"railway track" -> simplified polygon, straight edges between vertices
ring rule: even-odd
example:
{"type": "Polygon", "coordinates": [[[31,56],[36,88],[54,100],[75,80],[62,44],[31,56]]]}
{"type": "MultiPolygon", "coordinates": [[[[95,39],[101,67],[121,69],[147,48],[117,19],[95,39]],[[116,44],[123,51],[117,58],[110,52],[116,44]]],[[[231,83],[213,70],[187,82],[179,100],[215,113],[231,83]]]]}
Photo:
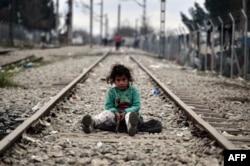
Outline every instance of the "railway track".
{"type": "MultiPolygon", "coordinates": [[[[234,112],[235,107],[231,106],[230,111],[225,108],[217,108],[221,106],[212,105],[209,103],[202,101],[202,98],[197,97],[195,89],[186,89],[187,85],[185,86],[181,86],[181,83],[175,86],[174,84],[167,83],[172,92],[177,95],[180,100],[186,105],[180,107],[187,107],[191,110],[198,116],[206,122],[204,123],[208,123],[210,127],[215,129],[218,134],[224,137],[234,145],[234,147],[227,147],[226,145],[222,145],[223,148],[228,149],[250,149],[249,144],[250,139],[248,127],[244,126],[248,121],[248,115],[246,111],[242,114],[242,108],[241,111],[235,110],[234,112]],[[233,117],[241,115],[246,118],[241,118],[241,120],[236,119],[231,117],[233,117]]],[[[170,71],[165,73],[161,73],[161,78],[166,78],[160,80],[162,81],[169,82],[169,80],[174,79],[180,80],[176,73],[174,74],[178,77],[175,78],[169,75],[170,71]]],[[[238,88],[242,89],[247,92],[240,95],[245,96],[247,93],[248,86],[237,85],[233,83],[230,84],[238,88]]],[[[186,78],[187,84],[190,80],[190,84],[192,83],[191,78],[186,78]]],[[[157,69],[151,72],[157,75],[157,69]]],[[[230,93],[229,95],[234,99],[234,94],[230,93]]],[[[206,126],[202,128],[210,132],[206,126]]],[[[179,72],[178,70],[173,70],[172,68],[172,72],[179,72]]],[[[228,82],[222,82],[228,86],[228,82]]],[[[248,99],[242,97],[243,101],[248,99]]],[[[144,64],[150,65],[149,64],[144,61],[144,64]]],[[[187,72],[185,77],[189,77],[187,72]]],[[[190,115],[189,110],[186,114],[190,115]]],[[[220,139],[215,139],[219,142],[220,142],[220,139]]],[[[238,103],[233,105],[239,104],[241,102],[236,102],[238,103]]],[[[245,106],[249,103],[245,102],[245,106]]],[[[189,118],[193,119],[193,115],[189,118]]],[[[143,60],[140,57],[139,60],[143,60]]],[[[230,87],[228,87],[228,88],[230,92],[230,87]]],[[[235,97],[236,99],[241,97],[235,97]]],[[[215,136],[210,135],[214,138],[215,136]]],[[[157,65],[162,65],[161,63],[157,65]]],[[[168,63],[164,65],[169,65],[168,63]]],[[[210,89],[206,91],[211,91],[210,89]]],[[[202,93],[201,91],[197,93],[202,93]]],[[[195,86],[190,86],[193,87],[195,86]]]]}
{"type": "Polygon", "coordinates": [[[213,127],[212,122],[222,120],[211,117],[202,119],[194,110],[198,110],[203,113],[209,110],[191,100],[189,96],[181,99],[174,94],[162,83],[145,67],[136,60],[136,58],[123,55],[113,55],[107,56],[107,53],[92,65],[83,73],[63,89],[44,106],[0,142],[0,153],[4,155],[2,162],[6,164],[14,163],[22,161],[24,164],[32,161],[38,164],[53,164],[57,163],[66,164],[87,164],[104,163],[104,165],[134,163],[135,165],[139,163],[150,164],[154,163],[163,164],[168,161],[173,164],[194,163],[200,162],[204,164],[212,159],[215,165],[221,163],[223,159],[222,150],[212,139],[204,138],[199,138],[194,135],[202,130],[206,131],[224,149],[236,149],[237,146],[223,136],[213,127]],[[136,79],[136,84],[139,88],[141,92],[142,102],[142,116],[147,120],[154,118],[162,121],[163,125],[163,132],[158,134],[139,133],[134,137],[130,137],[124,133],[117,134],[109,132],[97,131],[88,135],[83,133],[80,122],[83,115],[87,113],[96,114],[100,112],[103,108],[106,92],[109,87],[103,80],[105,73],[109,73],[110,66],[118,61],[128,65],[133,68],[136,79]],[[160,89],[160,94],[152,96],[151,91],[156,88],[160,89]],[[183,111],[194,124],[187,122],[185,117],[183,111]],[[150,160],[143,160],[149,155],[150,160]],[[9,147],[15,143],[14,147],[9,147]],[[210,123],[206,122],[210,119],[210,123]],[[188,153],[191,149],[192,153],[188,153]]]}
{"type": "Polygon", "coordinates": [[[4,49],[0,48],[0,54],[6,54],[14,50],[10,49],[4,49]]]}
{"type": "Polygon", "coordinates": [[[12,61],[1,65],[0,68],[1,69],[5,70],[6,69],[15,67],[19,67],[19,66],[23,65],[23,67],[29,67],[28,65],[24,65],[32,62],[37,62],[42,60],[44,58],[40,57],[37,57],[33,55],[29,55],[31,56],[27,56],[23,58],[21,58],[17,60],[12,61]]]}

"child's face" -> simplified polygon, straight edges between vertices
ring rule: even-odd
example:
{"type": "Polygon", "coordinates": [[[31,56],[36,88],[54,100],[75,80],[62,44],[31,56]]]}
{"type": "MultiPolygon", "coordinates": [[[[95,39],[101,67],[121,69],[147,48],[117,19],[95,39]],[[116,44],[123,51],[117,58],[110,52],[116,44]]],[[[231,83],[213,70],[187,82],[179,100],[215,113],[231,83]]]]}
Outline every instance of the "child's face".
{"type": "Polygon", "coordinates": [[[129,82],[126,76],[124,75],[120,76],[116,76],[115,78],[115,81],[114,82],[116,87],[120,90],[126,90],[128,87],[129,82]]]}

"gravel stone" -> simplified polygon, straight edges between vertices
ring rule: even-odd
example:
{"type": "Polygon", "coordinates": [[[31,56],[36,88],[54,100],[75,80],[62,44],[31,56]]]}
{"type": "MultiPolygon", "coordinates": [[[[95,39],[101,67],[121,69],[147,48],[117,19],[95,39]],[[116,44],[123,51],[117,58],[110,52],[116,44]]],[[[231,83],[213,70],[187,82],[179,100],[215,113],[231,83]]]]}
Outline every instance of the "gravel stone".
{"type": "MultiPolygon", "coordinates": [[[[132,62],[126,54],[114,52],[108,60],[101,63],[91,72],[88,79],[83,83],[78,84],[69,100],[62,101],[57,107],[52,109],[49,117],[42,120],[44,124],[40,132],[28,134],[29,140],[18,141],[19,149],[15,146],[11,147],[4,155],[0,161],[0,165],[16,165],[20,163],[24,165],[63,165],[164,165],[213,165],[223,165],[223,158],[221,148],[217,147],[213,140],[206,138],[200,138],[194,135],[195,127],[184,120],[186,119],[174,104],[168,98],[160,94],[152,96],[152,92],[156,87],[150,80],[147,75],[132,62]],[[124,63],[132,68],[136,79],[134,84],[138,87],[141,93],[142,101],[141,111],[145,121],[153,118],[159,120],[163,123],[163,132],[158,134],[138,133],[132,138],[125,133],[116,134],[111,132],[105,132],[97,130],[88,135],[83,132],[80,123],[83,115],[89,113],[93,115],[103,110],[106,92],[110,87],[103,80],[114,62],[124,63]],[[20,150],[20,147],[25,147],[25,150],[20,150]],[[98,147],[99,141],[103,144],[98,147]]],[[[12,124],[17,118],[27,118],[44,105],[68,83],[85,70],[103,54],[108,49],[103,47],[94,48],[95,52],[85,47],[67,47],[58,49],[44,50],[29,50],[13,52],[12,55],[29,55],[33,53],[37,56],[43,56],[45,61],[51,61],[47,65],[26,69],[16,75],[11,79],[24,87],[14,88],[2,88],[0,92],[1,99],[0,103],[1,107],[0,124],[12,124]]],[[[124,49],[134,54],[139,61],[175,92],[180,89],[188,90],[190,95],[202,103],[234,122],[242,120],[241,128],[249,128],[249,116],[243,116],[249,114],[249,83],[241,80],[231,80],[206,73],[197,72],[189,68],[183,70],[177,65],[165,60],[161,60],[151,56],[142,55],[140,51],[124,49]]]]}

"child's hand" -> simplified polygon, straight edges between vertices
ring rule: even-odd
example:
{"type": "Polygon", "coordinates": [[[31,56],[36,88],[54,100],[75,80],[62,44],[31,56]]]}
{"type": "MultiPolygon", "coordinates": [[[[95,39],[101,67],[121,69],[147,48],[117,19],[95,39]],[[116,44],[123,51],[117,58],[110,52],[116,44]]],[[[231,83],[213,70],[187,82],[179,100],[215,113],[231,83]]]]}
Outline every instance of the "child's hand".
{"type": "Polygon", "coordinates": [[[124,120],[125,119],[125,115],[126,114],[122,113],[120,115],[120,120],[124,120]]]}
{"type": "Polygon", "coordinates": [[[124,113],[116,113],[116,119],[120,119],[121,120],[125,119],[125,117],[124,113]]]}

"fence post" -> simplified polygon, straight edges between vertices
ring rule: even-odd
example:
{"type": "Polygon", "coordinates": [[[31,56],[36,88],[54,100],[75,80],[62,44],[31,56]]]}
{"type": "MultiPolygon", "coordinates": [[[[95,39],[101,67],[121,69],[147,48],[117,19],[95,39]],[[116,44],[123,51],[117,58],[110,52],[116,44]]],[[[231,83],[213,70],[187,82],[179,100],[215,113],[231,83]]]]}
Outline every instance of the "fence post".
{"type": "Polygon", "coordinates": [[[2,31],[4,30],[1,20],[0,23],[0,43],[2,39],[3,41],[3,34],[2,36],[3,32],[2,31]]]}
{"type": "Polygon", "coordinates": [[[246,14],[243,9],[242,11],[241,9],[241,11],[243,15],[245,24],[244,25],[244,78],[247,79],[248,69],[248,58],[247,43],[247,37],[248,39],[247,33],[248,23],[248,19],[246,14]]]}
{"type": "Polygon", "coordinates": [[[231,48],[231,72],[230,77],[233,78],[233,61],[234,49],[234,45],[235,31],[235,21],[231,13],[229,13],[229,15],[232,21],[232,37],[231,41],[232,39],[231,48]]]}
{"type": "MultiPolygon", "coordinates": [[[[185,29],[182,27],[180,27],[181,32],[182,30],[183,36],[183,54],[185,60],[186,58],[186,40],[185,29]]],[[[184,61],[184,63],[185,63],[185,62],[184,61]]]]}
{"type": "Polygon", "coordinates": [[[177,38],[177,34],[174,28],[173,32],[174,40],[174,48],[175,60],[177,64],[178,60],[178,46],[177,42],[178,42],[177,38]]]}
{"type": "Polygon", "coordinates": [[[197,22],[197,28],[198,26],[197,33],[197,50],[198,58],[200,58],[200,45],[201,33],[200,26],[197,22]]]}
{"type": "Polygon", "coordinates": [[[166,34],[165,44],[164,46],[166,53],[165,55],[167,56],[164,58],[168,59],[169,53],[169,47],[168,49],[169,43],[169,37],[168,30],[167,29],[165,36],[166,34]]]}
{"type": "Polygon", "coordinates": [[[171,59],[172,51],[172,35],[170,29],[168,32],[168,42],[167,40],[168,46],[168,56],[167,57],[169,61],[171,59]]]}
{"type": "Polygon", "coordinates": [[[218,20],[220,21],[221,25],[221,34],[220,32],[221,36],[220,34],[220,41],[221,39],[220,44],[220,75],[222,75],[223,65],[223,34],[224,36],[223,32],[224,24],[220,16],[218,16],[218,20]]]}
{"type": "Polygon", "coordinates": [[[205,28],[206,34],[206,47],[205,54],[205,58],[204,62],[205,60],[204,65],[204,69],[206,73],[207,70],[207,58],[208,46],[208,42],[207,37],[208,39],[207,32],[207,21],[204,21],[203,23],[205,28]]]}
{"type": "Polygon", "coordinates": [[[170,59],[174,61],[175,59],[175,40],[173,30],[171,30],[171,50],[170,59]]]}
{"type": "Polygon", "coordinates": [[[175,61],[177,64],[178,60],[178,46],[177,41],[178,43],[177,38],[177,36],[176,38],[177,34],[175,30],[173,30],[174,42],[174,51],[175,61]]]}
{"type": "Polygon", "coordinates": [[[210,37],[211,43],[211,70],[213,73],[214,69],[215,58],[214,43],[214,24],[212,20],[210,18],[210,22],[212,27],[211,38],[210,37]]]}
{"type": "Polygon", "coordinates": [[[167,40],[168,46],[168,54],[167,59],[170,60],[171,59],[172,49],[172,39],[171,32],[169,29],[168,34],[169,32],[168,37],[168,42],[167,40]]]}
{"type": "Polygon", "coordinates": [[[181,56],[181,39],[180,41],[181,30],[180,32],[178,28],[177,27],[175,31],[176,31],[177,46],[177,52],[179,65],[181,61],[180,62],[181,56]]]}
{"type": "Polygon", "coordinates": [[[4,25],[3,35],[6,41],[7,40],[8,40],[9,29],[8,26],[10,26],[6,23],[2,24],[4,25]]]}

